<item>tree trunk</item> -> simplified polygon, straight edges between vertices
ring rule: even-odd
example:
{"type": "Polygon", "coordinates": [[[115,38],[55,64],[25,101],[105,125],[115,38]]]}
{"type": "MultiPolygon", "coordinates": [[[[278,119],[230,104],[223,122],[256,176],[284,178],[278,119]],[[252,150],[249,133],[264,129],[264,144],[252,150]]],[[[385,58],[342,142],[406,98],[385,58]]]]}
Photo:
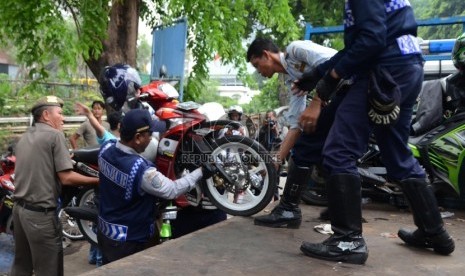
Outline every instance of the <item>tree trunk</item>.
{"type": "Polygon", "coordinates": [[[136,56],[139,12],[140,4],[140,0],[113,0],[110,12],[110,20],[108,26],[108,38],[102,42],[103,46],[102,53],[98,59],[92,59],[94,58],[85,61],[96,78],[99,79],[100,74],[104,67],[109,65],[113,65],[117,63],[122,63],[130,65],[135,68],[136,64],[136,56]]]}

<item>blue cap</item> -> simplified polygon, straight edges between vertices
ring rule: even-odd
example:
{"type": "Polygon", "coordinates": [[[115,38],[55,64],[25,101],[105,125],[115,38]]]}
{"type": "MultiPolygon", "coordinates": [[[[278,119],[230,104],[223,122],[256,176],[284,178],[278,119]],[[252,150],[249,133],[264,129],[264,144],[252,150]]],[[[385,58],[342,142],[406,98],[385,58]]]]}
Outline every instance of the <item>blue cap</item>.
{"type": "Polygon", "coordinates": [[[126,113],[122,120],[120,130],[120,135],[128,137],[133,137],[137,133],[148,131],[151,132],[160,132],[162,129],[159,124],[166,125],[162,122],[156,123],[152,118],[148,110],[142,109],[133,109],[126,113]]]}

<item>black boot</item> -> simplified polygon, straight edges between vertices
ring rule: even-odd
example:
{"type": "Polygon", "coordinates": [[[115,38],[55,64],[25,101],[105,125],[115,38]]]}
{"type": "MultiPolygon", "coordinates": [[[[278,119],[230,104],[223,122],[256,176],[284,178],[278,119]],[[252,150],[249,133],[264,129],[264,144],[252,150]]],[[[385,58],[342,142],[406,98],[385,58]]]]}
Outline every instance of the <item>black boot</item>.
{"type": "Polygon", "coordinates": [[[361,197],[361,186],[359,177],[351,174],[339,174],[331,177],[327,184],[328,194],[328,204],[330,212],[331,223],[334,234],[322,243],[313,243],[303,242],[300,248],[303,253],[311,257],[332,261],[353,263],[356,264],[364,264],[368,257],[368,250],[365,242],[362,236],[361,197]]]}
{"type": "Polygon", "coordinates": [[[301,210],[298,206],[303,188],[307,185],[308,178],[310,174],[310,169],[308,168],[297,167],[291,158],[288,165],[288,175],[282,197],[278,205],[273,209],[269,215],[257,216],[254,220],[255,225],[270,227],[276,227],[299,228],[302,220],[301,210]]]}
{"type": "Polygon", "coordinates": [[[431,184],[424,179],[408,179],[401,182],[404,193],[409,203],[414,218],[414,222],[418,229],[414,231],[409,231],[401,228],[398,232],[399,238],[403,240],[406,244],[413,246],[427,248],[433,248],[438,254],[447,255],[451,254],[455,248],[455,244],[453,239],[449,235],[445,229],[443,223],[440,213],[438,209],[437,202],[431,184]]]}

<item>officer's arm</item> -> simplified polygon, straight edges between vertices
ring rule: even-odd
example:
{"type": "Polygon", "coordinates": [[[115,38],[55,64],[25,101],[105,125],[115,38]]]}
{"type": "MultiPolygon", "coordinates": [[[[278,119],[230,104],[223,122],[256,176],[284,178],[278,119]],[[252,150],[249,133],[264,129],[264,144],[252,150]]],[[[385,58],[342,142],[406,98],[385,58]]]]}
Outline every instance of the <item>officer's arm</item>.
{"type": "Polygon", "coordinates": [[[63,171],[57,172],[58,178],[59,178],[61,183],[66,186],[81,185],[97,185],[99,182],[99,178],[95,177],[90,177],[82,175],[71,170],[67,170],[63,171]]]}
{"type": "Polygon", "coordinates": [[[155,168],[151,167],[144,172],[141,187],[141,189],[145,192],[158,197],[168,199],[173,199],[191,190],[195,186],[197,181],[202,177],[202,172],[201,168],[199,168],[179,179],[173,181],[165,176],[155,168]]]}

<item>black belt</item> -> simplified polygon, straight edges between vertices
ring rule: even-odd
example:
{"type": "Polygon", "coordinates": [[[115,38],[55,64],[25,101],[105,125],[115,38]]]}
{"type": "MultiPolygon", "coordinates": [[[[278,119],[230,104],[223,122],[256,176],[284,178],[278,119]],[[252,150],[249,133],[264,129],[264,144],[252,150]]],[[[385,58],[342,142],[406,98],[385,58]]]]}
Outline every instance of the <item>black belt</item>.
{"type": "Polygon", "coordinates": [[[25,209],[32,211],[39,212],[47,213],[48,212],[55,211],[56,209],[56,207],[51,207],[47,208],[34,206],[26,203],[23,201],[18,201],[17,203],[25,209]]]}

